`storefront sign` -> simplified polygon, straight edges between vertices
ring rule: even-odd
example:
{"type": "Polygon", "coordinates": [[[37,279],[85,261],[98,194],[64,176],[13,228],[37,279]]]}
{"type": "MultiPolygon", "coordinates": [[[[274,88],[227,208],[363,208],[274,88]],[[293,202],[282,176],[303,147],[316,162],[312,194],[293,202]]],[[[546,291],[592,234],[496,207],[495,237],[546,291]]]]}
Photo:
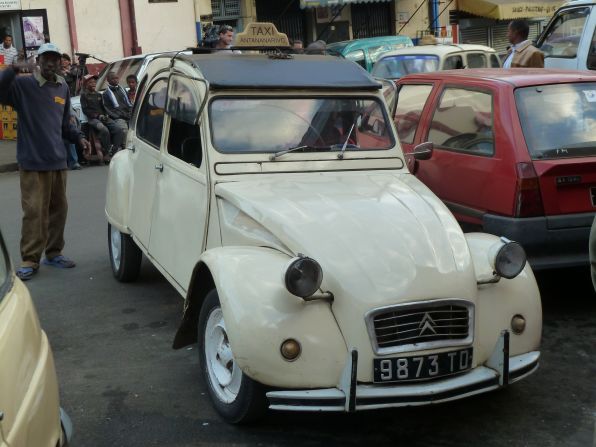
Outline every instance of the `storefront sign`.
{"type": "Polygon", "coordinates": [[[345,5],[353,3],[366,3],[387,2],[393,0],[300,0],[300,4],[301,8],[327,7],[332,6],[338,6],[345,5]]]}
{"type": "Polygon", "coordinates": [[[563,0],[530,0],[522,1],[500,0],[459,0],[458,5],[458,9],[480,16],[500,20],[508,20],[513,19],[551,17],[557,9],[563,2],[563,0]]]}
{"type": "Polygon", "coordinates": [[[0,11],[11,10],[20,10],[21,8],[21,0],[0,0],[0,11]]]}

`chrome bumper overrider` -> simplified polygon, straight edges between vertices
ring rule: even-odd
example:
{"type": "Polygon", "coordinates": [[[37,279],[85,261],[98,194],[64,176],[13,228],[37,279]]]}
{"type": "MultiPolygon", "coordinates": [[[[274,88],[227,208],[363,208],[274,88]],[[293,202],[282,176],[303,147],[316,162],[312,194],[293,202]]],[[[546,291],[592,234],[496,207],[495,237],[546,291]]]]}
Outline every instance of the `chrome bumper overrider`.
{"type": "Polygon", "coordinates": [[[341,385],[337,388],[306,390],[273,391],[266,393],[271,409],[289,411],[355,411],[384,408],[423,405],[451,401],[497,389],[519,380],[537,370],[540,354],[539,350],[508,358],[508,332],[499,338],[506,343],[499,343],[494,351],[509,361],[496,362],[489,360],[486,364],[491,366],[479,366],[468,372],[454,377],[432,382],[398,385],[379,385],[355,384],[355,373],[358,354],[353,350],[346,367],[346,378],[350,377],[351,384],[341,385]]]}

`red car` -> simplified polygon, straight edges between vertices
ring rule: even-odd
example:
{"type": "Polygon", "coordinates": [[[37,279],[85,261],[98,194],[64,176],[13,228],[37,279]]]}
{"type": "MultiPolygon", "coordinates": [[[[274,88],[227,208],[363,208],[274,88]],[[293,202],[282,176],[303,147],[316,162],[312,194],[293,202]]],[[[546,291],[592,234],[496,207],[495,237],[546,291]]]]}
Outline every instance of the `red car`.
{"type": "Polygon", "coordinates": [[[479,69],[436,72],[406,76],[396,82],[399,90],[395,115],[395,124],[411,171],[448,205],[465,231],[483,231],[518,241],[525,247],[531,264],[535,269],[587,265],[589,232],[596,210],[596,73],[535,69],[479,69]]]}

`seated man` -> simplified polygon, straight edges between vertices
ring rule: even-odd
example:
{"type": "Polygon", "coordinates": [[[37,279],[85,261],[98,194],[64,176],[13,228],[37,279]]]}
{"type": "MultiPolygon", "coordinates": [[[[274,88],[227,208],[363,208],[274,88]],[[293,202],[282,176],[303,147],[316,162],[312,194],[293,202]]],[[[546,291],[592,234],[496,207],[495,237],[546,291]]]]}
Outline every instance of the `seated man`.
{"type": "Polygon", "coordinates": [[[105,108],[110,118],[114,120],[124,120],[127,124],[130,119],[132,110],[132,104],[127,95],[126,91],[119,84],[119,77],[115,72],[111,71],[107,74],[108,88],[103,93],[103,100],[105,108]]]}
{"type": "Polygon", "coordinates": [[[96,84],[97,76],[93,75],[88,75],[84,77],[83,90],[81,97],[81,105],[83,112],[88,118],[88,125],[97,132],[103,148],[111,155],[122,147],[125,140],[126,133],[128,128],[126,123],[122,120],[114,120],[108,116],[108,112],[104,106],[102,95],[95,90],[96,84]]]}

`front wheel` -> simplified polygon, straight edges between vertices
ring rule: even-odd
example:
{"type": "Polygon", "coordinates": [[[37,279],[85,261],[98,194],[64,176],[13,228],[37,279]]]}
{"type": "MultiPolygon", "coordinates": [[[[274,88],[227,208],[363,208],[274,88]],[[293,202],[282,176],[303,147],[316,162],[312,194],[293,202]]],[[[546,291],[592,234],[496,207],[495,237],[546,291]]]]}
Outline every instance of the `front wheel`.
{"type": "Polygon", "coordinates": [[[108,242],[111,267],[115,278],[122,282],[130,282],[134,281],[138,278],[140,270],[142,257],[142,252],[132,239],[130,235],[124,234],[110,224],[108,224],[108,242]]]}
{"type": "Polygon", "coordinates": [[[207,386],[213,404],[218,413],[228,422],[236,424],[248,423],[261,417],[266,409],[266,400],[262,386],[245,375],[236,363],[228,338],[223,314],[216,289],[208,293],[202,306],[199,321],[199,345],[201,369],[204,381],[207,386]]]}

